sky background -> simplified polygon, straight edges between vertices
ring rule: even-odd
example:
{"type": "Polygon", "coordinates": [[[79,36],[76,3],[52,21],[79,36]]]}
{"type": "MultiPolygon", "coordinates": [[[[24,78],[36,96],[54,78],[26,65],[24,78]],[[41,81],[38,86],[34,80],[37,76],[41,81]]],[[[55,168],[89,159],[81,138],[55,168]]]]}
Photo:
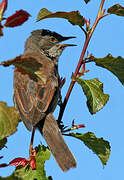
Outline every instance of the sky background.
{"type": "MultiPolygon", "coordinates": [[[[100,81],[104,83],[104,93],[110,94],[110,99],[104,108],[99,112],[94,115],[90,114],[86,105],[86,98],[83,93],[81,87],[77,84],[74,88],[65,111],[63,118],[64,123],[67,125],[71,125],[72,120],[75,119],[75,124],[85,124],[86,128],[78,130],[78,132],[84,133],[89,131],[94,132],[97,137],[102,137],[110,142],[111,148],[111,153],[110,158],[107,164],[104,168],[97,156],[80,141],[70,137],[64,137],[67,143],[75,156],[77,160],[77,168],[64,173],[60,170],[52,155],[50,160],[46,162],[45,167],[48,176],[52,176],[54,180],[69,180],[67,179],[76,180],[74,179],[83,180],[81,179],[90,180],[90,179],[97,180],[106,180],[110,179],[115,180],[124,180],[124,137],[123,133],[124,121],[123,115],[124,99],[124,88],[118,79],[113,74],[106,70],[96,66],[92,63],[85,66],[91,71],[85,75],[85,79],[99,78],[100,81]]],[[[56,0],[46,0],[28,1],[22,0],[23,1],[14,0],[8,2],[8,9],[5,13],[5,17],[12,15],[17,10],[23,9],[29,12],[32,16],[24,25],[14,28],[4,28],[4,35],[0,40],[0,61],[8,60],[17,56],[23,53],[25,40],[26,40],[32,30],[45,28],[59,33],[65,36],[74,36],[78,37],[67,42],[77,44],[77,46],[68,48],[64,51],[60,59],[59,66],[59,71],[61,76],[66,78],[66,83],[62,90],[63,97],[65,96],[71,80],[70,77],[76,66],[82,50],[85,37],[83,33],[78,26],[73,26],[64,19],[47,19],[36,23],[36,18],[38,13],[41,8],[47,8],[51,11],[68,11],[79,10],[84,17],[91,20],[91,24],[93,24],[100,4],[100,0],[91,0],[91,2],[86,5],[83,0],[79,0],[75,1],[67,0],[60,1],[56,0]]],[[[89,53],[91,53],[96,57],[103,57],[110,53],[115,57],[120,56],[124,57],[124,17],[120,17],[113,15],[106,17],[100,21],[94,33],[88,48],[89,53]]],[[[15,134],[8,138],[7,149],[5,148],[2,150],[0,155],[4,156],[4,158],[0,160],[0,163],[7,163],[16,157],[23,157],[28,158],[28,148],[29,146],[31,133],[27,131],[22,122],[18,125],[18,130],[15,134]]],[[[12,93],[13,95],[13,66],[6,68],[0,66],[0,77],[1,81],[0,94],[0,100],[6,102],[9,106],[13,106],[12,93]]],[[[106,9],[113,5],[118,3],[124,6],[124,0],[106,0],[104,7],[106,9]]],[[[11,174],[15,168],[14,167],[0,168],[0,176],[7,176],[11,174]]],[[[35,145],[39,144],[40,142],[45,143],[39,132],[36,132],[35,141],[35,145]]],[[[60,108],[58,107],[54,113],[56,119],[60,108]]]]}

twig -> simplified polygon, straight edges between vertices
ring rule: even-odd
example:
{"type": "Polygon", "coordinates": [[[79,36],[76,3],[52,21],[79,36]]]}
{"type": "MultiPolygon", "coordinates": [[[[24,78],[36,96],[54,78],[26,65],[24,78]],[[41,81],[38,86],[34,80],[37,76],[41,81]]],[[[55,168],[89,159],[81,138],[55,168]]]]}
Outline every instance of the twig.
{"type": "Polygon", "coordinates": [[[31,138],[30,146],[29,151],[29,155],[32,156],[33,150],[33,146],[34,136],[36,128],[34,126],[33,128],[31,138]]]}
{"type": "Polygon", "coordinates": [[[85,29],[81,26],[79,26],[84,33],[87,38],[87,33],[85,29]]]}
{"type": "MultiPolygon", "coordinates": [[[[76,75],[78,74],[81,67],[83,63],[83,59],[87,49],[89,42],[96,27],[99,21],[103,15],[101,15],[102,13],[102,11],[105,0],[101,0],[100,8],[99,8],[97,16],[95,21],[91,29],[87,35],[87,32],[82,28],[81,28],[84,33],[85,31],[86,37],[86,38],[82,52],[77,66],[75,71],[74,76],[78,76],[76,75]]],[[[62,123],[61,122],[62,116],[63,118],[64,111],[66,106],[72,90],[76,81],[74,81],[72,80],[71,82],[65,98],[63,103],[60,108],[60,111],[58,119],[58,124],[62,123]]]]}

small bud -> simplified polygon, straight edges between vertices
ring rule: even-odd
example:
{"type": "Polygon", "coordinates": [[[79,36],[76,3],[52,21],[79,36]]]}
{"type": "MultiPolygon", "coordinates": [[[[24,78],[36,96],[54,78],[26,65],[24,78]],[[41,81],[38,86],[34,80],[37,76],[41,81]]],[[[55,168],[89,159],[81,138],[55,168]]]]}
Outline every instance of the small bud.
{"type": "Polygon", "coordinates": [[[106,10],[105,8],[102,12],[102,15],[104,15],[106,11],[106,10]]]}
{"type": "Polygon", "coordinates": [[[84,124],[76,125],[74,123],[74,119],[72,122],[72,131],[73,129],[84,128],[86,126],[84,124]]]}
{"type": "Polygon", "coordinates": [[[90,19],[88,20],[84,18],[84,21],[86,25],[86,27],[87,33],[90,29],[90,25],[91,23],[90,19]]]}
{"type": "Polygon", "coordinates": [[[6,11],[8,3],[8,0],[2,0],[2,2],[0,4],[0,22],[2,20],[4,12],[6,11]]]}
{"type": "Polygon", "coordinates": [[[75,126],[78,128],[84,128],[86,126],[84,124],[80,124],[80,125],[75,126]]]}

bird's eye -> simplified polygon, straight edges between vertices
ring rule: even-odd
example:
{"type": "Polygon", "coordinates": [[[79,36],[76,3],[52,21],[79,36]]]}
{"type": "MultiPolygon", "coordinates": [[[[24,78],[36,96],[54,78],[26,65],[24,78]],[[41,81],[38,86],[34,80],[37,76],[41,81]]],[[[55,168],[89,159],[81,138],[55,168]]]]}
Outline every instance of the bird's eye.
{"type": "Polygon", "coordinates": [[[55,42],[57,40],[53,37],[51,37],[50,40],[51,42],[55,42]]]}

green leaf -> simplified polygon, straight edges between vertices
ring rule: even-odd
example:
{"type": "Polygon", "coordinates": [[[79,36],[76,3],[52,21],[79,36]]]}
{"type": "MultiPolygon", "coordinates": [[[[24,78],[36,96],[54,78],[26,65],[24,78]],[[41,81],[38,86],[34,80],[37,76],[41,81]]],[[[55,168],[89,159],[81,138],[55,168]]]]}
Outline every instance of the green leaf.
{"type": "Polygon", "coordinates": [[[20,120],[19,112],[14,108],[16,107],[8,107],[6,103],[4,102],[0,102],[0,140],[16,132],[18,124],[20,120]]]}
{"type": "Polygon", "coordinates": [[[91,0],[84,0],[86,4],[91,0]]]}
{"type": "Polygon", "coordinates": [[[89,132],[87,133],[82,134],[78,133],[74,134],[75,133],[70,133],[69,135],[78,139],[79,139],[90,149],[99,157],[103,165],[106,165],[110,155],[110,150],[111,148],[109,142],[104,140],[103,138],[98,138],[93,134],[95,133],[89,132]]]}
{"type": "Polygon", "coordinates": [[[0,177],[1,180],[3,179],[10,180],[36,180],[34,179],[39,180],[52,180],[51,175],[50,177],[46,177],[46,173],[44,169],[44,165],[46,160],[49,160],[50,156],[50,151],[44,146],[39,146],[39,151],[36,156],[36,170],[32,170],[30,166],[29,169],[27,165],[26,167],[19,169],[17,168],[14,172],[13,174],[8,177],[4,178],[0,177]]]}
{"type": "Polygon", "coordinates": [[[83,16],[80,15],[79,11],[63,12],[57,12],[53,13],[45,8],[41,9],[38,15],[37,20],[38,21],[48,18],[63,18],[68,20],[72,25],[76,25],[83,26],[84,24],[84,20],[83,16]]]}
{"type": "Polygon", "coordinates": [[[5,145],[7,142],[7,138],[3,138],[5,139],[0,140],[0,150],[5,147],[5,145]]]}
{"type": "Polygon", "coordinates": [[[117,77],[124,86],[124,58],[123,58],[119,56],[116,58],[111,56],[113,55],[109,54],[105,57],[103,58],[93,58],[92,61],[93,61],[97,64],[96,65],[107,69],[112,72],[116,77],[117,75],[117,77]]]}
{"type": "Polygon", "coordinates": [[[97,78],[89,80],[80,79],[75,77],[74,76],[73,74],[72,78],[76,80],[81,86],[87,98],[87,105],[89,110],[91,114],[95,114],[97,112],[102,109],[107,102],[109,98],[109,95],[108,94],[104,94],[103,91],[103,83],[100,82],[97,78]]]}
{"type": "Polygon", "coordinates": [[[114,14],[120,16],[124,16],[124,6],[123,8],[120,4],[117,4],[113,5],[113,6],[109,8],[107,12],[111,14],[114,14]]]}

